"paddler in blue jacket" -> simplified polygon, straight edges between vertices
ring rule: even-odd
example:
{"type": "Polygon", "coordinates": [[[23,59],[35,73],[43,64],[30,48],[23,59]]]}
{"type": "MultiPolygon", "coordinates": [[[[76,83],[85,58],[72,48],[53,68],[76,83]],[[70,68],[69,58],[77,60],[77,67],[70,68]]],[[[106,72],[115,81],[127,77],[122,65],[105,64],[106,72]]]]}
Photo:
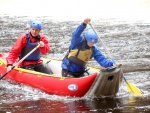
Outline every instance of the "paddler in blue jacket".
{"type": "Polygon", "coordinates": [[[74,31],[73,29],[71,43],[69,48],[69,52],[67,54],[64,58],[61,65],[62,69],[62,76],[67,77],[79,77],[83,76],[86,69],[86,65],[89,60],[94,57],[94,58],[101,66],[106,68],[109,67],[113,66],[113,62],[112,61],[107,59],[101,52],[100,48],[99,47],[95,45],[98,41],[98,37],[97,36],[92,29],[87,30],[84,35],[83,32],[87,26],[88,22],[89,24],[91,20],[90,18],[86,18],[74,31]]]}

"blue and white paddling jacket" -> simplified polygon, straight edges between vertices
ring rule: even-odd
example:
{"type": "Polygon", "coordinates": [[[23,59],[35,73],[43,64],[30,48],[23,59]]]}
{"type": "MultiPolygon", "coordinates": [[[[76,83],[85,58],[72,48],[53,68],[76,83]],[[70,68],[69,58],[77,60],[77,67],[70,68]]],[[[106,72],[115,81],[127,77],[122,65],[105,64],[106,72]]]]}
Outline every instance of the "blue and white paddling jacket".
{"type": "MultiPolygon", "coordinates": [[[[83,23],[81,23],[74,31],[73,29],[71,43],[69,49],[69,51],[78,49],[82,43],[84,39],[84,37],[82,33],[86,27],[87,25],[83,23]]],[[[101,52],[100,48],[98,46],[94,45],[93,47],[93,51],[91,56],[90,59],[94,57],[94,58],[101,66],[106,67],[111,67],[113,65],[112,61],[107,59],[101,52]]],[[[65,69],[69,71],[70,72],[75,72],[73,73],[82,72],[86,69],[86,66],[84,65],[80,65],[76,63],[71,62],[68,58],[69,57],[65,57],[63,60],[61,65],[62,69],[65,69]]],[[[86,42],[84,45],[86,49],[90,49],[90,48],[87,44],[86,42]]]]}

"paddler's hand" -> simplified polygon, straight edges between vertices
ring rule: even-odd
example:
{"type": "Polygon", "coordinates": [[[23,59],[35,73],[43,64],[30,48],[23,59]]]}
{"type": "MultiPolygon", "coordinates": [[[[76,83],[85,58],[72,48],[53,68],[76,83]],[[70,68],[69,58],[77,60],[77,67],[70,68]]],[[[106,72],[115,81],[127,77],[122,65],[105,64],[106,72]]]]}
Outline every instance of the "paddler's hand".
{"type": "Polygon", "coordinates": [[[123,65],[121,64],[113,64],[113,66],[117,67],[121,67],[123,65]]]}
{"type": "Polygon", "coordinates": [[[39,42],[40,46],[40,47],[44,47],[44,42],[42,41],[39,42]]]}
{"type": "Polygon", "coordinates": [[[12,67],[12,65],[10,65],[8,66],[6,71],[8,72],[11,71],[12,67]]]}
{"type": "Polygon", "coordinates": [[[90,18],[86,18],[85,20],[84,18],[84,23],[87,24],[89,24],[91,20],[90,18]]]}

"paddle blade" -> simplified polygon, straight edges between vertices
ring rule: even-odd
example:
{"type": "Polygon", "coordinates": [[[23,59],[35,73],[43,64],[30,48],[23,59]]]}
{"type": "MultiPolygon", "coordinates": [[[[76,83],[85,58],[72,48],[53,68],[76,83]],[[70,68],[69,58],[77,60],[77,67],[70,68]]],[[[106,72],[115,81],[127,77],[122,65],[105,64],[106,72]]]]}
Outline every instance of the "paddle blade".
{"type": "Polygon", "coordinates": [[[134,85],[130,83],[127,81],[126,82],[128,85],[128,91],[139,96],[142,96],[142,92],[134,85]]]}

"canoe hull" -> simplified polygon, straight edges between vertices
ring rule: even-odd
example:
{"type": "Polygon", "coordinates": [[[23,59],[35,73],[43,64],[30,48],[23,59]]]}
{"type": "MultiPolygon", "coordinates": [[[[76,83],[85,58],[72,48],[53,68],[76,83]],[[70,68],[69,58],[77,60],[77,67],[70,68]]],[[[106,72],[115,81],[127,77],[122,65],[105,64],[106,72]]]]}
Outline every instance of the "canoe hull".
{"type": "Polygon", "coordinates": [[[99,75],[95,80],[95,83],[94,81],[93,85],[86,95],[87,96],[92,97],[107,96],[115,96],[116,94],[119,90],[119,88],[122,82],[122,75],[121,68],[118,68],[112,71],[101,71],[99,75]]]}
{"type": "MultiPolygon", "coordinates": [[[[49,94],[54,95],[64,96],[79,97],[88,96],[95,97],[111,95],[115,95],[119,90],[120,82],[121,84],[121,79],[120,68],[118,68],[114,71],[110,72],[103,72],[98,69],[94,68],[90,68],[90,75],[84,77],[78,78],[72,78],[62,77],[60,72],[61,66],[61,61],[59,61],[51,59],[51,63],[50,61],[49,65],[54,73],[53,75],[50,75],[42,73],[24,69],[20,68],[16,68],[14,69],[6,75],[3,79],[7,78],[15,81],[19,83],[22,83],[41,90],[49,94]],[[109,76],[114,76],[112,81],[108,80],[109,76]]],[[[0,75],[3,75],[6,71],[6,58],[7,54],[0,54],[0,75]]],[[[44,59],[44,62],[46,62],[50,60],[50,59],[44,59]]]]}

